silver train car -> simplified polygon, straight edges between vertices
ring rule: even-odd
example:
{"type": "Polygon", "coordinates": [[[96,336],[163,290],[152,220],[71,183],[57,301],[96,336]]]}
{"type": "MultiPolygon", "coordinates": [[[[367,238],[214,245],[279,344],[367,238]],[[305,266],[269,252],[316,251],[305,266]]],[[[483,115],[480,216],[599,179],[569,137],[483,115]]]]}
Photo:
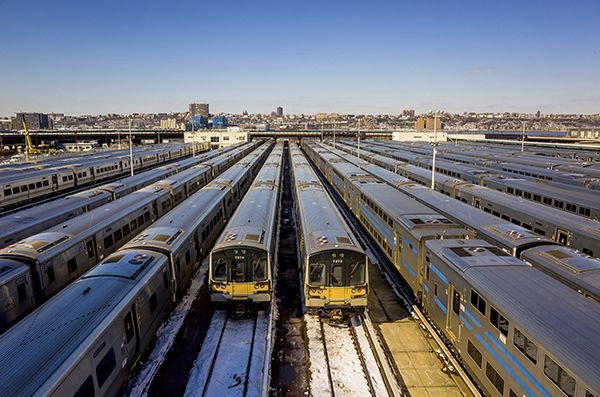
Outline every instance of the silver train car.
{"type": "MultiPolygon", "coordinates": [[[[461,358],[468,371],[477,381],[486,396],[547,396],[564,395],[582,397],[598,396],[600,388],[600,345],[597,337],[600,314],[595,304],[558,281],[485,241],[468,239],[434,238],[413,246],[416,254],[395,265],[416,296],[428,316],[461,358]]],[[[324,171],[328,168],[347,185],[342,196],[351,197],[348,182],[359,178],[360,171],[334,158],[316,144],[303,141],[303,146],[324,171]]],[[[385,217],[373,217],[372,224],[377,226],[366,229],[373,238],[383,231],[382,227],[385,217]]],[[[395,194],[390,191],[369,196],[363,193],[364,199],[382,200],[395,194]]],[[[390,254],[383,249],[390,262],[398,253],[390,254]]],[[[381,211],[390,220],[390,211],[381,211]]],[[[407,249],[405,244],[400,251],[401,256],[407,249]]],[[[404,202],[408,199],[396,199],[395,203],[404,202]]],[[[360,187],[368,184],[354,182],[360,187]]]]}
{"type": "Polygon", "coordinates": [[[8,214],[0,217],[0,249],[29,236],[47,229],[67,220],[131,193],[160,180],[182,171],[201,162],[215,157],[230,150],[226,148],[208,152],[200,155],[155,168],[94,188],[8,214]]]}
{"type": "Polygon", "coordinates": [[[495,216],[461,201],[451,199],[440,193],[376,165],[357,158],[342,151],[326,145],[320,145],[324,148],[352,163],[427,206],[446,216],[453,221],[466,226],[471,236],[488,241],[511,255],[521,259],[545,272],[589,298],[600,301],[600,259],[591,257],[579,251],[561,245],[555,241],[503,219],[499,219],[495,216]]]}
{"type": "Polygon", "coordinates": [[[7,291],[0,315],[0,326],[4,328],[60,290],[94,266],[99,261],[122,246],[140,231],[147,227],[203,186],[229,166],[234,163],[252,148],[253,143],[230,152],[184,171],[174,176],[174,180],[154,184],[70,220],[65,223],[29,237],[6,248],[0,250],[0,265],[7,261],[12,266],[16,262],[29,269],[30,275],[27,280],[14,273],[11,277],[3,277],[4,283],[0,287],[7,291]],[[18,294],[21,284],[30,282],[34,294],[25,296],[18,294]],[[174,188],[170,185],[179,184],[174,188]]]}
{"type": "Polygon", "coordinates": [[[346,311],[356,310],[360,311],[366,307],[368,294],[368,258],[350,228],[341,215],[303,154],[295,143],[290,143],[291,167],[293,182],[293,188],[300,242],[299,246],[303,281],[304,302],[309,311],[323,311],[335,318],[341,316],[346,311]]]}
{"type": "MultiPolygon", "coordinates": [[[[39,199],[66,192],[73,189],[125,174],[130,172],[129,156],[123,152],[115,156],[102,156],[87,162],[83,158],[81,163],[57,164],[51,167],[43,166],[36,169],[14,173],[0,173],[0,209],[10,208],[39,199]]],[[[190,155],[192,151],[191,145],[175,145],[167,147],[162,146],[149,151],[136,149],[133,161],[133,170],[139,170],[153,166],[157,164],[190,155]]]]}
{"type": "Polygon", "coordinates": [[[252,184],[211,251],[208,278],[211,300],[217,304],[230,303],[255,303],[263,306],[271,303],[273,288],[273,263],[276,246],[276,235],[278,227],[278,215],[284,146],[284,142],[278,142],[274,148],[252,184]]]}
{"type": "Polygon", "coordinates": [[[91,270],[0,337],[0,365],[8,369],[0,374],[0,388],[3,396],[12,397],[27,395],[52,396],[118,396],[132,368],[152,342],[157,330],[172,308],[175,299],[183,294],[191,276],[216,239],[246,189],[241,184],[252,179],[268,149],[263,145],[188,199],[162,219],[143,232],[126,246],[107,257],[91,270]]]}

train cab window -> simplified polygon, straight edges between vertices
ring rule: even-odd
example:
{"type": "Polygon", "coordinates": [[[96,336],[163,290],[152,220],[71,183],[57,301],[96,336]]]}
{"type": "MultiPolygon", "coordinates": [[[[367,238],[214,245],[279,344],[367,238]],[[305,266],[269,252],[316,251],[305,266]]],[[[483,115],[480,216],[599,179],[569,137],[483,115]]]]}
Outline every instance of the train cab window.
{"type": "Polygon", "coordinates": [[[344,285],[343,278],[343,266],[341,265],[333,265],[331,268],[331,278],[330,282],[332,287],[337,287],[342,286],[344,285]]]}
{"type": "Polygon", "coordinates": [[[475,308],[484,316],[485,316],[486,312],[486,302],[476,291],[472,290],[471,289],[471,294],[470,299],[471,305],[475,308]]]}
{"type": "Polygon", "coordinates": [[[70,259],[67,262],[67,267],[69,274],[70,274],[76,271],[77,269],[77,260],[75,257],[70,259]]]}
{"type": "Polygon", "coordinates": [[[242,282],[246,281],[246,265],[245,260],[240,260],[242,261],[234,261],[232,265],[232,281],[237,282],[242,282]]]}
{"type": "Polygon", "coordinates": [[[50,267],[49,265],[46,269],[47,274],[48,282],[51,283],[55,281],[55,276],[54,267],[52,264],[50,267]]]}
{"type": "Polygon", "coordinates": [[[17,285],[17,291],[19,303],[24,301],[27,300],[27,292],[26,285],[24,282],[17,285]]]}
{"type": "Polygon", "coordinates": [[[576,382],[574,378],[570,375],[559,365],[556,362],[546,355],[544,363],[544,371],[545,375],[557,385],[567,396],[572,397],[575,395],[576,382]]]}
{"type": "Polygon", "coordinates": [[[219,281],[226,281],[227,279],[227,268],[225,260],[223,258],[219,258],[216,264],[213,269],[213,273],[212,275],[214,280],[219,281]]]}
{"type": "Polygon", "coordinates": [[[157,297],[156,293],[153,293],[150,298],[149,301],[150,314],[154,313],[157,307],[157,297]]]}
{"type": "Polygon", "coordinates": [[[311,286],[324,286],[325,284],[326,268],[325,264],[313,263],[309,265],[309,281],[311,286]]]}
{"type": "Polygon", "coordinates": [[[467,351],[469,355],[477,365],[481,368],[482,364],[482,355],[480,351],[472,344],[470,340],[468,340],[467,351]]]}
{"type": "MultiPolygon", "coordinates": [[[[351,285],[364,284],[365,282],[365,265],[364,261],[360,260],[350,265],[350,281],[351,285]]],[[[388,254],[390,251],[388,248],[388,254]]]]}
{"type": "Polygon", "coordinates": [[[112,234],[108,234],[104,239],[104,248],[106,249],[110,248],[113,244],[114,243],[113,240],[112,234]]]}
{"type": "Polygon", "coordinates": [[[486,364],[486,376],[501,395],[503,395],[504,387],[504,381],[503,379],[497,371],[491,366],[489,362],[487,363],[486,364]]]}
{"type": "Polygon", "coordinates": [[[492,306],[491,305],[490,316],[490,321],[504,336],[508,336],[509,328],[509,321],[503,316],[492,306]]]}
{"type": "Polygon", "coordinates": [[[130,313],[129,311],[126,316],[124,318],[124,328],[127,342],[130,342],[131,340],[134,336],[134,328],[131,311],[130,313]]]}
{"type": "Polygon", "coordinates": [[[513,339],[514,346],[523,353],[533,364],[537,364],[537,346],[516,328],[515,327],[513,339]]]}
{"type": "Polygon", "coordinates": [[[95,389],[93,379],[91,375],[90,374],[78,389],[73,395],[73,397],[94,397],[95,395],[95,389]]]}
{"type": "Polygon", "coordinates": [[[262,281],[267,279],[267,267],[266,258],[257,258],[252,261],[253,281],[262,281]]]}
{"type": "Polygon", "coordinates": [[[99,362],[96,368],[96,375],[99,389],[101,388],[108,378],[114,369],[116,365],[116,360],[115,355],[114,348],[111,348],[99,362]]]}

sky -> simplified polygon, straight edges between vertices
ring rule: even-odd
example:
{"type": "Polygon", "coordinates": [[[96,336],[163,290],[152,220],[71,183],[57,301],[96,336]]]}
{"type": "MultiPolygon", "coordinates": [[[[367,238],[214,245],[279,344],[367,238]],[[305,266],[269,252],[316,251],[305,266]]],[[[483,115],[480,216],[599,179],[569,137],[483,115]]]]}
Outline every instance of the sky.
{"type": "Polygon", "coordinates": [[[0,0],[0,116],[9,116],[18,111],[60,112],[68,114],[141,113],[186,111],[188,102],[210,103],[211,113],[228,112],[268,113],[282,105],[286,113],[337,112],[359,114],[396,114],[406,107],[422,112],[438,108],[454,113],[485,112],[600,113],[600,0],[448,0],[440,1],[376,0],[230,1],[56,0],[52,1],[0,0]]]}

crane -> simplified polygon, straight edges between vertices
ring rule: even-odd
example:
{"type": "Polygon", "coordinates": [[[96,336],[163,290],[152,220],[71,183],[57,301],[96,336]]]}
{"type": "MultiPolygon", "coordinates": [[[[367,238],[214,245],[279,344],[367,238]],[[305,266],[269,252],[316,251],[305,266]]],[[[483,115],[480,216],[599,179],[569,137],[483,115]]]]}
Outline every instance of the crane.
{"type": "Polygon", "coordinates": [[[32,141],[27,127],[26,121],[23,118],[22,123],[22,124],[24,131],[26,143],[26,156],[28,161],[29,159],[29,155],[35,154],[39,154],[42,152],[38,149],[33,147],[32,141]]]}

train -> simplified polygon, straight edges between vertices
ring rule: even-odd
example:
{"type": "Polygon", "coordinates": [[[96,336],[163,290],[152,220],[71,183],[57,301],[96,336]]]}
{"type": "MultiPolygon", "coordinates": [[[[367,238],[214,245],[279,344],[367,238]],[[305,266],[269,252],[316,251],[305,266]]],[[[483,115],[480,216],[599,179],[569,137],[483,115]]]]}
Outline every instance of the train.
{"type": "Polygon", "coordinates": [[[369,290],[368,269],[368,258],[352,230],[342,216],[313,169],[296,143],[290,142],[290,149],[293,193],[296,209],[296,220],[298,225],[300,260],[303,278],[303,295],[304,303],[309,312],[321,313],[334,319],[339,319],[351,312],[360,312],[366,307],[369,290]]]}
{"type": "Polygon", "coordinates": [[[267,156],[272,142],[260,146],[190,197],[124,246],[104,259],[95,267],[33,312],[0,337],[0,364],[5,370],[0,375],[0,389],[3,395],[9,397],[27,395],[54,396],[115,396],[119,394],[133,367],[154,339],[157,330],[177,300],[184,292],[194,273],[227,222],[267,156]]]}
{"type": "Polygon", "coordinates": [[[545,272],[583,295],[600,303],[600,259],[591,257],[579,251],[564,246],[553,240],[481,210],[461,201],[450,199],[445,195],[420,184],[416,184],[411,180],[379,166],[327,145],[319,145],[334,153],[392,186],[414,199],[446,216],[453,221],[466,226],[471,236],[477,238],[485,240],[497,246],[509,254],[518,258],[545,272]]]}
{"type": "MultiPolygon", "coordinates": [[[[67,192],[71,190],[129,173],[131,168],[129,156],[123,152],[115,156],[98,156],[93,159],[80,158],[78,162],[62,166],[60,157],[51,165],[43,165],[30,170],[23,170],[16,172],[0,171],[0,210],[11,208],[36,200],[67,192]]],[[[166,147],[162,145],[152,150],[137,150],[133,155],[133,170],[139,170],[191,155],[195,149],[189,144],[179,144],[166,147]]]]}
{"type": "MultiPolygon", "coordinates": [[[[435,188],[446,195],[471,205],[484,211],[541,235],[546,236],[559,243],[576,249],[591,257],[598,257],[600,253],[600,222],[568,212],[523,199],[517,198],[496,190],[491,189],[484,186],[467,183],[452,176],[436,173],[435,180],[435,188]]],[[[384,159],[380,156],[361,147],[360,157],[368,160],[403,176],[417,183],[427,186],[431,186],[431,171],[420,167],[389,159],[384,159]]],[[[357,155],[358,151],[355,147],[337,143],[336,147],[357,155]]]]}
{"type": "Polygon", "coordinates": [[[207,152],[169,164],[157,167],[152,169],[83,191],[23,209],[9,213],[0,217],[0,248],[5,247],[26,237],[39,232],[112,201],[116,200],[153,183],[187,169],[203,161],[213,158],[234,148],[234,146],[207,152]]]}
{"type": "Polygon", "coordinates": [[[0,250],[0,268],[4,269],[0,279],[0,329],[4,329],[93,267],[96,263],[122,246],[139,232],[150,225],[229,167],[255,147],[257,143],[251,143],[187,169],[167,179],[155,183],[109,203],[66,221],[42,232],[28,237],[0,250]]]}
{"type": "Polygon", "coordinates": [[[591,397],[600,395],[600,345],[598,341],[600,314],[596,304],[543,272],[485,241],[470,238],[468,231],[408,196],[313,142],[302,140],[302,147],[380,248],[395,271],[404,279],[427,316],[457,354],[468,372],[476,381],[486,396],[503,396],[514,397],[524,395],[591,397]],[[422,211],[426,211],[429,221],[423,218],[422,211]]]}
{"type": "Polygon", "coordinates": [[[284,154],[284,142],[278,142],[275,146],[250,187],[247,193],[216,242],[210,253],[208,279],[211,301],[218,305],[234,304],[237,311],[242,304],[246,310],[251,303],[261,308],[269,305],[272,299],[274,264],[278,223],[278,212],[281,193],[282,165],[284,154]]]}

